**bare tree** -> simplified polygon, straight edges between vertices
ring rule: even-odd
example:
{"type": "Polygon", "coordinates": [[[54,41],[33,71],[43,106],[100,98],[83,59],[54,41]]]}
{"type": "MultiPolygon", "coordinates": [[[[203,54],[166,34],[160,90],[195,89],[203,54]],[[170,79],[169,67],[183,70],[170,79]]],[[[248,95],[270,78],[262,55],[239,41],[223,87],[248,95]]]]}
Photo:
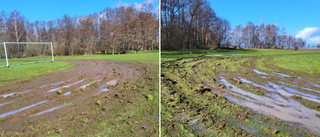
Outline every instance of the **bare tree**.
{"type": "Polygon", "coordinates": [[[229,21],[224,19],[220,19],[216,26],[217,26],[217,30],[216,34],[217,32],[216,38],[217,48],[220,49],[222,45],[226,45],[228,37],[229,37],[229,32],[231,28],[230,25],[229,21]]]}
{"type": "Polygon", "coordinates": [[[264,25],[266,24],[262,24],[259,26],[255,26],[252,22],[248,22],[246,26],[242,29],[242,26],[238,26],[232,31],[230,36],[230,40],[234,47],[235,46],[241,47],[240,46],[241,44],[245,46],[245,47],[258,48],[264,48],[271,49],[269,48],[280,49],[284,49],[284,47],[288,47],[289,49],[295,45],[301,48],[302,48],[306,45],[306,41],[305,41],[301,39],[296,39],[296,38],[292,36],[288,36],[285,31],[285,28],[282,28],[281,32],[279,34],[279,29],[276,25],[272,24],[271,26],[270,24],[264,25]],[[238,39],[241,38],[241,41],[238,39]]]}
{"type": "Polygon", "coordinates": [[[34,29],[35,25],[34,27],[34,23],[29,23],[27,20],[26,25],[27,37],[27,41],[36,41],[36,35],[34,29]]]}
{"type": "Polygon", "coordinates": [[[248,22],[246,26],[244,27],[243,31],[242,35],[243,33],[243,37],[242,37],[245,44],[248,49],[250,47],[253,48],[253,39],[255,31],[255,27],[253,23],[252,22],[248,22]]]}
{"type": "MultiPolygon", "coordinates": [[[[8,23],[8,31],[7,31],[9,35],[9,41],[20,42],[26,41],[26,35],[25,24],[25,20],[24,16],[20,15],[20,13],[18,11],[14,10],[10,15],[10,16],[7,23],[8,23]]],[[[19,53],[24,49],[20,47],[20,44],[18,44],[18,48],[16,52],[18,53],[17,55],[18,57],[22,57],[22,54],[19,53]]]]}
{"type": "Polygon", "coordinates": [[[243,42],[242,35],[243,27],[241,25],[237,25],[239,26],[236,26],[235,30],[231,33],[231,38],[233,45],[234,45],[239,48],[240,48],[240,47],[243,42]]]}
{"type": "Polygon", "coordinates": [[[7,33],[7,19],[8,21],[7,15],[3,10],[0,14],[0,41],[7,41],[7,36],[8,38],[7,33]]]}
{"type": "MultiPolygon", "coordinates": [[[[117,8],[107,8],[101,12],[79,17],[71,17],[67,14],[62,17],[55,20],[47,21],[41,21],[29,22],[17,11],[12,12],[8,18],[6,13],[2,11],[0,15],[0,41],[14,41],[18,42],[29,41],[52,41],[54,44],[54,50],[56,55],[68,55],[85,54],[106,53],[112,49],[112,54],[119,53],[126,53],[132,50],[139,50],[142,52],[146,50],[152,50],[157,47],[159,26],[157,14],[154,13],[154,10],[151,4],[143,4],[143,6],[138,9],[133,6],[124,6],[117,8]]],[[[20,56],[20,51],[25,50],[18,44],[19,50],[14,51],[20,56]]]]}

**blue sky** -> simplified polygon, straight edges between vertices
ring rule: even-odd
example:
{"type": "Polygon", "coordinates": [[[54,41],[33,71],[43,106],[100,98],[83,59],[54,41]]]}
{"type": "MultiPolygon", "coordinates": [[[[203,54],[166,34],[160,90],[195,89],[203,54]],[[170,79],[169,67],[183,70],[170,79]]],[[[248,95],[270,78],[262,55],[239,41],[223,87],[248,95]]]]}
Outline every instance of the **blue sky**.
{"type": "Polygon", "coordinates": [[[320,43],[320,7],[319,9],[320,1],[318,0],[208,0],[218,16],[229,20],[233,28],[237,25],[245,25],[249,21],[250,21],[257,25],[262,23],[269,24],[277,24],[280,28],[285,27],[288,34],[303,38],[311,43],[311,44],[320,43]]]}
{"type": "Polygon", "coordinates": [[[119,7],[122,5],[133,5],[138,6],[142,3],[147,2],[152,3],[153,6],[158,9],[159,5],[159,0],[1,0],[0,11],[4,11],[8,13],[16,9],[24,15],[28,20],[32,22],[38,20],[43,21],[54,20],[62,17],[65,13],[73,17],[77,15],[79,16],[92,14],[92,13],[101,11],[107,7],[116,8],[114,7],[119,7]]]}
{"type": "MultiPolygon", "coordinates": [[[[277,24],[280,28],[285,27],[288,34],[303,38],[313,44],[320,43],[320,7],[319,9],[320,1],[318,0],[208,0],[218,16],[229,20],[232,26],[241,25],[245,25],[249,20],[255,24],[265,23],[268,24],[277,24]]],[[[65,14],[72,16],[77,16],[88,15],[95,12],[99,12],[108,7],[114,8],[123,5],[134,5],[138,7],[141,3],[148,2],[152,4],[158,11],[159,0],[81,0],[1,0],[0,11],[4,11],[8,13],[16,9],[22,13],[28,20],[32,22],[36,20],[53,20],[61,17],[65,14]]]]}

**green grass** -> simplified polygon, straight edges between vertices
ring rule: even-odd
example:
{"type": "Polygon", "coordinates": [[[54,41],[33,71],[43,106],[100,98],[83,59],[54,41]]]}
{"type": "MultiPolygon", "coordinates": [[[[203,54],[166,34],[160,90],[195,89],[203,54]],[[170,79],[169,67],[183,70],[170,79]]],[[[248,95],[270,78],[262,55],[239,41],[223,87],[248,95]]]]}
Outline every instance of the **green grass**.
{"type": "Polygon", "coordinates": [[[117,54],[113,55],[107,54],[87,55],[88,56],[83,55],[73,56],[59,56],[55,57],[55,60],[69,60],[88,59],[99,59],[114,60],[127,62],[136,61],[134,62],[146,63],[154,65],[158,65],[159,61],[159,52],[157,51],[150,51],[152,52],[139,53],[133,54],[135,53],[125,54],[117,54]]]}
{"type": "MultiPolygon", "coordinates": [[[[162,51],[161,60],[162,62],[167,61],[174,60],[180,58],[189,58],[207,55],[231,56],[265,56],[256,62],[256,64],[261,70],[266,70],[266,67],[262,65],[267,62],[274,64],[281,68],[290,70],[295,71],[303,72],[313,74],[320,74],[320,50],[300,50],[296,51],[292,50],[285,50],[263,49],[242,49],[240,50],[196,50],[174,51],[162,51]]],[[[221,62],[223,64],[230,61],[226,60],[221,62]]],[[[229,64],[229,68],[233,69],[233,65],[229,64]]]]}
{"type": "MultiPolygon", "coordinates": [[[[137,53],[119,54],[112,55],[110,54],[103,54],[89,55],[85,55],[65,56],[55,56],[54,59],[57,60],[69,60],[88,59],[105,59],[110,60],[129,61],[127,62],[134,61],[148,63],[158,64],[159,53],[160,52],[155,50],[153,51],[141,53],[137,53]]],[[[45,56],[47,57],[35,57],[15,59],[9,59],[9,63],[10,65],[23,63],[37,61],[42,60],[47,61],[51,61],[51,57],[49,56],[45,56]]],[[[0,59],[0,66],[5,65],[6,65],[5,59],[0,59]]]]}
{"type": "Polygon", "coordinates": [[[52,63],[48,62],[43,62],[45,63],[40,63],[30,64],[26,65],[14,66],[7,68],[0,68],[0,82],[4,82],[16,80],[25,80],[30,79],[43,74],[51,73],[66,69],[74,66],[74,64],[63,62],[56,62],[52,63]]]}
{"type": "Polygon", "coordinates": [[[162,51],[161,54],[161,61],[167,61],[176,59],[180,58],[193,57],[208,55],[215,55],[230,56],[234,55],[241,56],[249,55],[251,56],[270,55],[280,55],[297,54],[316,53],[320,53],[320,50],[300,50],[296,51],[292,50],[283,50],[265,49],[243,49],[239,50],[191,50],[177,51],[179,50],[173,51],[162,51]]]}
{"type": "MultiPolygon", "coordinates": [[[[123,54],[118,54],[112,55],[108,54],[86,55],[88,56],[83,55],[71,56],[56,56],[55,59],[56,62],[53,63],[45,62],[30,64],[15,66],[11,66],[8,68],[0,68],[0,82],[6,82],[16,80],[27,80],[43,74],[51,73],[70,68],[74,66],[74,65],[69,63],[63,62],[60,61],[63,60],[84,60],[99,59],[112,60],[128,62],[133,62],[131,61],[142,63],[146,63],[152,65],[158,65],[159,61],[159,52],[157,51],[150,51],[152,52],[139,53],[133,54],[135,53],[123,54]]],[[[40,58],[42,57],[34,57],[30,58],[12,59],[9,60],[9,64],[16,64],[20,63],[29,62],[42,59],[40,58]]],[[[5,64],[5,60],[1,59],[0,60],[0,65],[4,65],[5,64]]],[[[50,57],[44,57],[43,60],[49,60],[52,58],[50,57]]]]}
{"type": "Polygon", "coordinates": [[[294,55],[290,56],[278,57],[274,59],[276,65],[282,68],[294,71],[305,72],[307,72],[313,74],[320,74],[320,54],[316,54],[314,55],[294,55]]]}

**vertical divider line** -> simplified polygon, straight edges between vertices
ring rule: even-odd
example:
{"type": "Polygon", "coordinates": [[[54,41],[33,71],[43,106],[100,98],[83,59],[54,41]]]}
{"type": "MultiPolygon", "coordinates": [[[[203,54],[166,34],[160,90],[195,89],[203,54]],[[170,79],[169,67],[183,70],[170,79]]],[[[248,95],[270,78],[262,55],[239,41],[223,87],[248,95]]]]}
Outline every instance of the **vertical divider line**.
{"type": "Polygon", "coordinates": [[[159,137],[161,137],[161,0],[159,0],[159,16],[158,14],[159,18],[159,37],[158,35],[159,39],[159,137]]]}

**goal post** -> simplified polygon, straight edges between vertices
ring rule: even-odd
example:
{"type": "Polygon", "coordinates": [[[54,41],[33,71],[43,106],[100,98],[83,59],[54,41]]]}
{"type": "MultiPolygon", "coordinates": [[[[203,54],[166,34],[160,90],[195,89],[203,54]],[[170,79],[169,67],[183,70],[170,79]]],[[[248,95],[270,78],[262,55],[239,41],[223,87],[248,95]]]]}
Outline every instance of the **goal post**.
{"type": "Polygon", "coordinates": [[[25,64],[41,62],[54,62],[54,58],[53,47],[52,42],[2,42],[0,48],[0,67],[9,67],[9,66],[25,64]],[[51,56],[48,55],[51,54],[51,56]]]}

